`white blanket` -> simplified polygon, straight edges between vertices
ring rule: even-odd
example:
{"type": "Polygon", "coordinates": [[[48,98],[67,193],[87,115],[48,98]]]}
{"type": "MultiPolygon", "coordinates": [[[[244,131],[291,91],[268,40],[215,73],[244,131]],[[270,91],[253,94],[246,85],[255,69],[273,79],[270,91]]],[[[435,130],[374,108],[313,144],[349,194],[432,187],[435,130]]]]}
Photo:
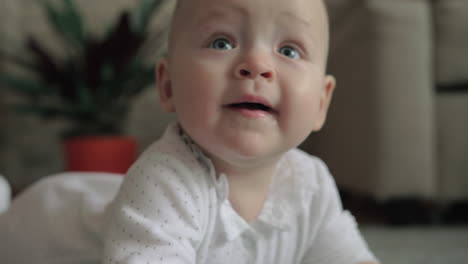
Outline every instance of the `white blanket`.
{"type": "Polygon", "coordinates": [[[13,200],[8,211],[0,215],[0,263],[19,264],[29,263],[42,264],[94,264],[99,263],[102,249],[102,239],[106,224],[106,210],[115,196],[123,179],[122,175],[103,173],[64,173],[44,178],[32,186],[13,200]]]}
{"type": "Polygon", "coordinates": [[[1,175],[0,176],[0,214],[8,209],[10,203],[11,197],[11,190],[9,185],[5,178],[1,175]]]}

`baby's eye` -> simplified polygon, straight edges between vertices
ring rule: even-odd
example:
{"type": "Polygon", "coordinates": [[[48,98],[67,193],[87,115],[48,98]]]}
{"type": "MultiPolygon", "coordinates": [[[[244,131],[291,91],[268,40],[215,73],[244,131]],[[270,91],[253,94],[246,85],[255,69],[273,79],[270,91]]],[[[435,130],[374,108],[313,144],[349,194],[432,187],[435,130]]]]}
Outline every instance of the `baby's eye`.
{"type": "Polygon", "coordinates": [[[210,48],[211,48],[219,50],[229,50],[233,48],[233,46],[230,41],[225,38],[217,38],[219,39],[215,39],[212,43],[211,41],[210,48]]]}
{"type": "Polygon", "coordinates": [[[299,53],[296,49],[290,46],[284,46],[279,49],[279,53],[285,56],[293,59],[297,59],[300,58],[299,53]]]}

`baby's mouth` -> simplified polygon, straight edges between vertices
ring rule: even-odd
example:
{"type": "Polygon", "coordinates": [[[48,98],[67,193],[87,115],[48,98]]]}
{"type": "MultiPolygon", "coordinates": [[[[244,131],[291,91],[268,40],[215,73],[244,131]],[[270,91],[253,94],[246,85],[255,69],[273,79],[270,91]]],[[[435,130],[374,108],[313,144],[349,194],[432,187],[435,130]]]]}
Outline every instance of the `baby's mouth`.
{"type": "Polygon", "coordinates": [[[228,107],[236,109],[244,109],[254,111],[262,111],[272,113],[273,111],[273,109],[265,104],[253,102],[243,102],[241,103],[235,103],[227,105],[228,107]]]}
{"type": "Polygon", "coordinates": [[[249,118],[263,118],[277,114],[277,112],[272,106],[269,101],[261,96],[247,94],[240,97],[236,100],[230,102],[224,106],[229,109],[249,118]]]}

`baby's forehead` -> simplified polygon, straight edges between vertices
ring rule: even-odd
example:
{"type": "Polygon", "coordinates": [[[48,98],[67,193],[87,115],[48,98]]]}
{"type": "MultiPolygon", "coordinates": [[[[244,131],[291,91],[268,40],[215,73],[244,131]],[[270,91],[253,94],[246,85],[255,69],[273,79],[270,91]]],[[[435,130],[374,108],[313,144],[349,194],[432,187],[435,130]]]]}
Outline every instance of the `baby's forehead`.
{"type": "Polygon", "coordinates": [[[223,21],[215,20],[211,24],[220,22],[245,23],[246,20],[251,20],[263,23],[268,23],[272,25],[286,26],[283,28],[291,28],[291,25],[295,26],[300,25],[303,30],[307,32],[306,34],[313,37],[319,46],[323,46],[324,55],[328,53],[329,32],[328,17],[325,5],[323,0],[177,0],[177,2],[172,23],[169,44],[173,43],[177,35],[188,31],[187,27],[192,27],[196,25],[203,25],[202,21],[206,20],[210,21],[209,17],[213,16],[223,21]],[[229,20],[228,17],[234,18],[229,20]]]}

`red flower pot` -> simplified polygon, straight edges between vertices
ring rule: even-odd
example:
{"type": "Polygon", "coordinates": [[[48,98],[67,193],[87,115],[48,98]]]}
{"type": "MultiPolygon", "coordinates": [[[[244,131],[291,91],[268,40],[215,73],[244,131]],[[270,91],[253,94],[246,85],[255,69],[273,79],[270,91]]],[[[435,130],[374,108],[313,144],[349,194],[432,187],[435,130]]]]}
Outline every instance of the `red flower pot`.
{"type": "Polygon", "coordinates": [[[83,171],[104,172],[119,173],[124,174],[136,159],[137,153],[137,145],[135,140],[131,137],[117,136],[91,136],[89,137],[76,137],[68,139],[64,142],[65,148],[65,159],[67,164],[66,167],[68,171],[83,171]]]}

